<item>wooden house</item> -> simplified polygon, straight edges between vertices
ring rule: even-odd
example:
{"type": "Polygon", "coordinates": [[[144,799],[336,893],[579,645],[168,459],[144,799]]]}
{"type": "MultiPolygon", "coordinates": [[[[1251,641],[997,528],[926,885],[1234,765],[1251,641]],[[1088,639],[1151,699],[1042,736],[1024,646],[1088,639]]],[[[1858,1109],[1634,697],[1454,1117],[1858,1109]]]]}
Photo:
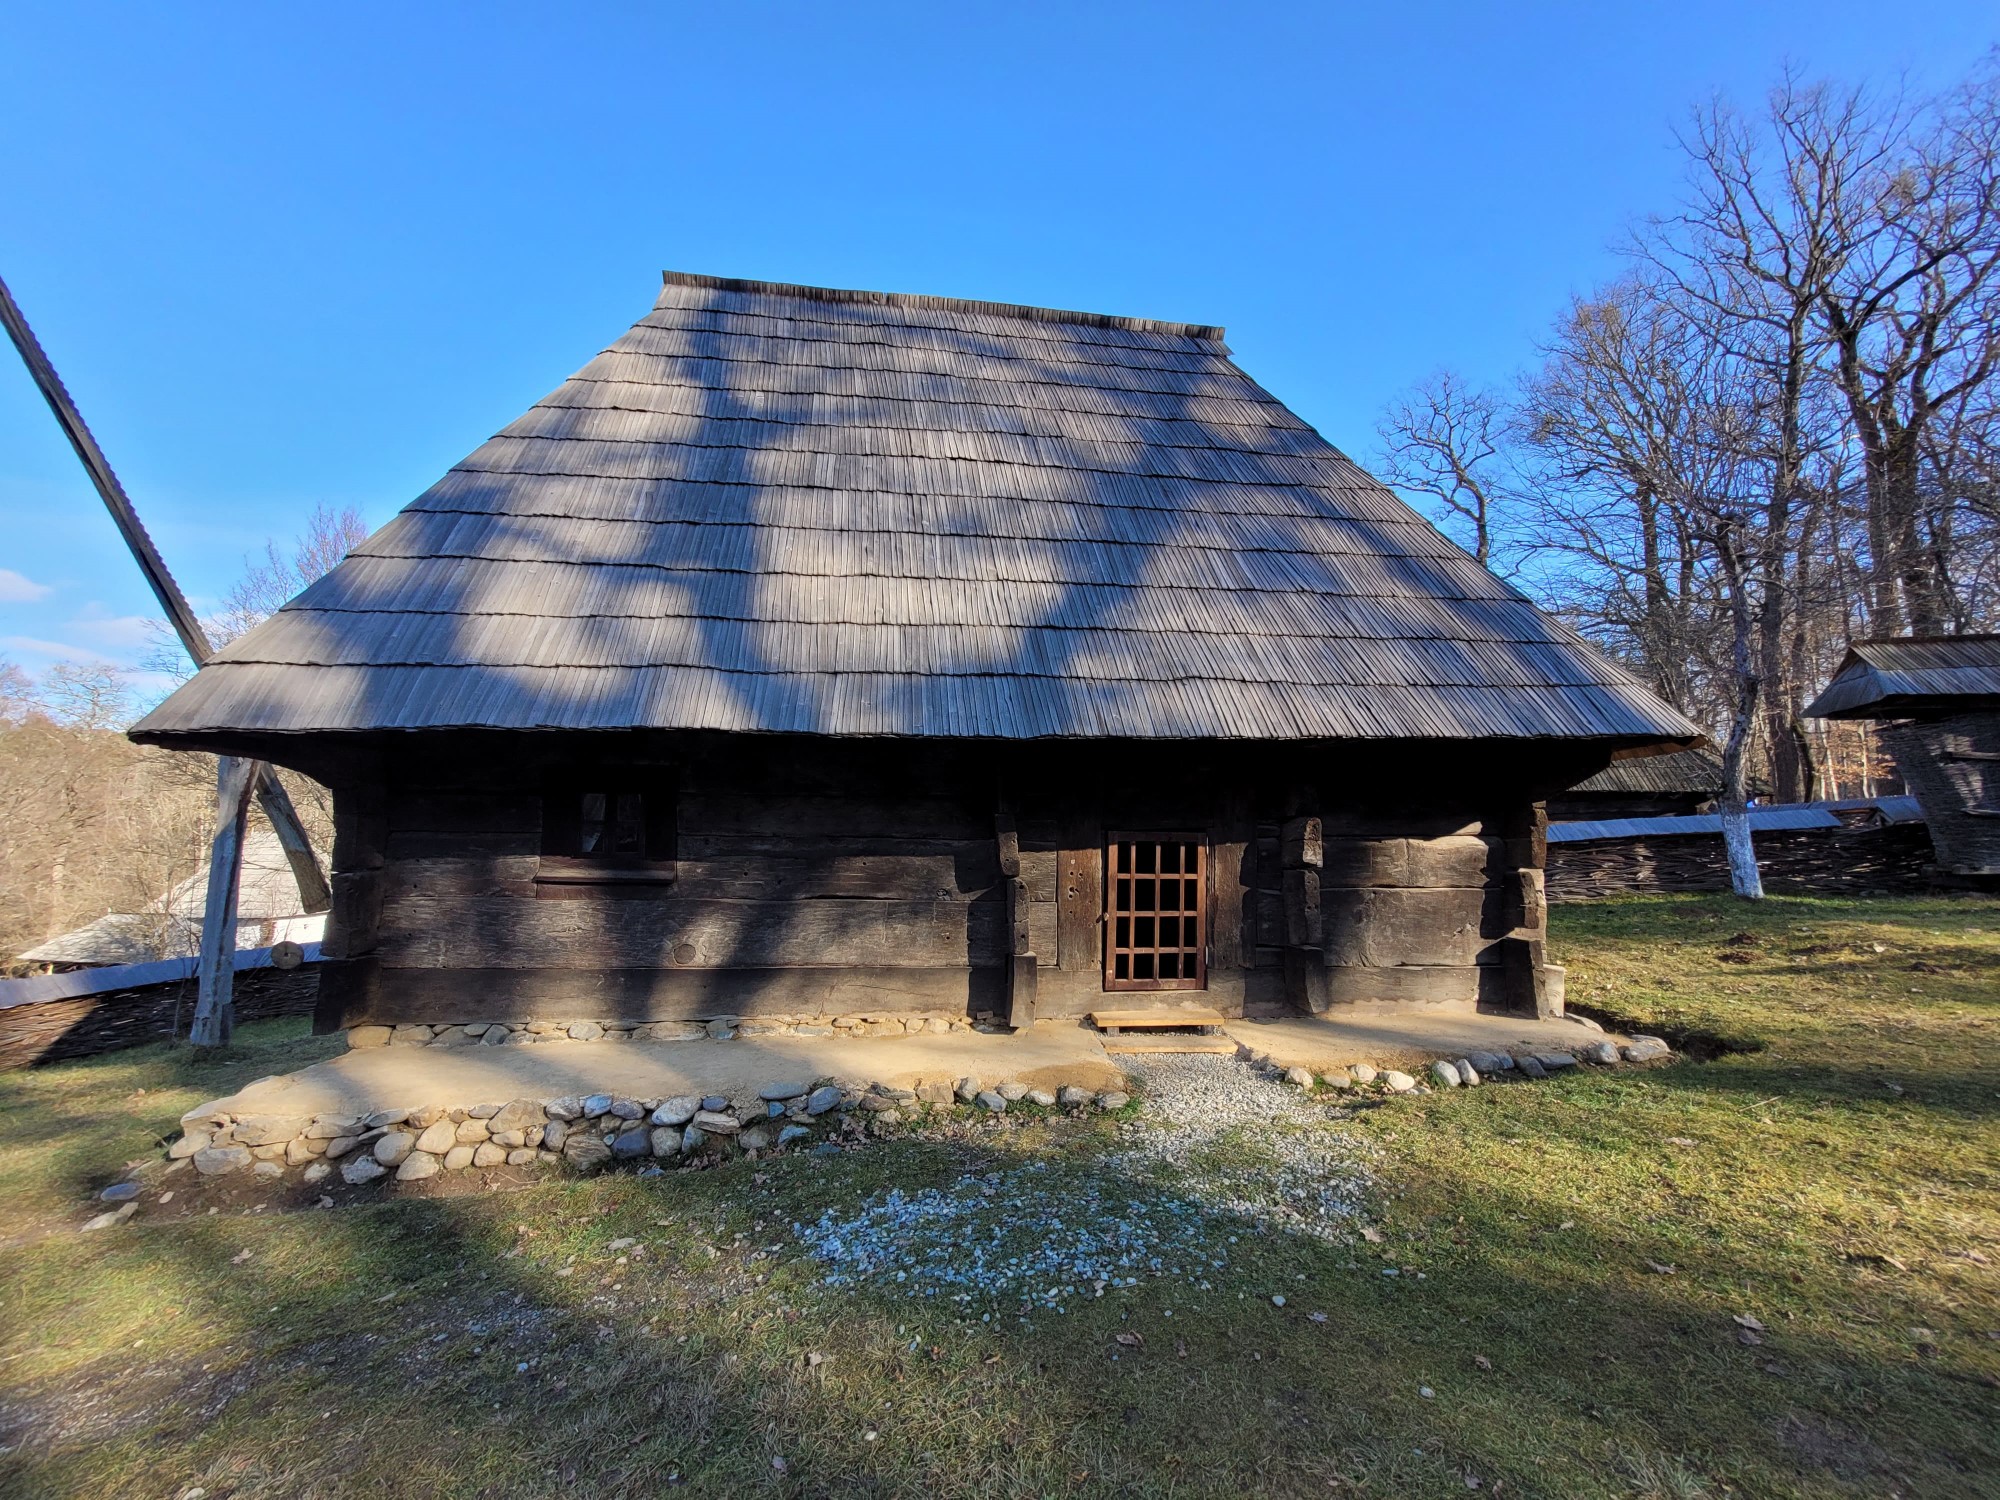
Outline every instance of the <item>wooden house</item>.
{"type": "Polygon", "coordinates": [[[1984,881],[2000,875],[2000,636],[1890,638],[1855,642],[1821,695],[1803,711],[1808,717],[1874,720],[1907,788],[1921,803],[1941,874],[1984,881]]]}
{"type": "Polygon", "coordinates": [[[1695,815],[1709,812],[1725,789],[1721,758],[1713,748],[1705,745],[1659,755],[1615,761],[1593,776],[1547,799],[1547,816],[1551,823],[1695,815]]]}
{"type": "Polygon", "coordinates": [[[1624,756],[1689,745],[1700,731],[1454,546],[1234,365],[1219,328],[994,304],[670,275],[653,311],[270,619],[233,643],[132,731],[141,742],[255,755],[320,778],[336,798],[335,894],[319,1023],[590,1017],[668,1019],[870,1011],[1079,1016],[1116,999],[1221,1009],[1417,1003],[1554,1011],[1561,979],[1544,954],[1540,801],[1624,756]]]}

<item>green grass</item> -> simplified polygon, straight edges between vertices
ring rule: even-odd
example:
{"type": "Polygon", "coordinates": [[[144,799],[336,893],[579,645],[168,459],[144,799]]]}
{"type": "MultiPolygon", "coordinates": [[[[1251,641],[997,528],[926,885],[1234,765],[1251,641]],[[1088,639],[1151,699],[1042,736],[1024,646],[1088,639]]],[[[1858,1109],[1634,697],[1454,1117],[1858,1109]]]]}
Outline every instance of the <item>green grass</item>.
{"type": "Polygon", "coordinates": [[[1080,1169],[1113,1126],[1033,1125],[986,1140],[895,1142],[831,1162],[801,1157],[652,1179],[552,1180],[518,1192],[298,1213],[228,1213],[75,1236],[87,1191],[150,1150],[189,1103],[319,1054],[292,1022],[245,1028],[237,1057],[207,1064],[162,1048],[0,1077],[0,1236],[0,1472],[4,1495],[415,1496],[1468,1495],[1595,1497],[1993,1495],[2000,1466],[2000,904],[1968,899],[1849,902],[1683,898],[1558,909],[1554,929],[1575,1002],[1608,1019],[1693,1040],[1716,1060],[1431,1095],[1366,1111],[1343,1125],[1380,1145],[1379,1242],[1338,1245],[1248,1232],[1214,1294],[1157,1283],[1072,1306],[1067,1317],[969,1324],[937,1304],[827,1291],[790,1250],[789,1224],[895,1184],[924,1185],[1050,1153],[1080,1169]],[[1762,1323],[1761,1344],[1739,1342],[1738,1313],[1762,1323]]]}

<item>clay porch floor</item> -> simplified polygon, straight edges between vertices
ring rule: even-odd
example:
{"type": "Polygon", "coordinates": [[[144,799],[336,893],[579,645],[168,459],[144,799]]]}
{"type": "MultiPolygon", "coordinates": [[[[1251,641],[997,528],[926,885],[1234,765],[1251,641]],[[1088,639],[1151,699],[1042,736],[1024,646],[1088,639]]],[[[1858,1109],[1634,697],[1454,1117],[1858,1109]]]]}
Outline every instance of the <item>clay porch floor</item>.
{"type": "Polygon", "coordinates": [[[1232,1020],[1225,1034],[1253,1054],[1263,1055],[1280,1068],[1301,1066],[1317,1072],[1362,1062],[1413,1071],[1437,1058],[1461,1059],[1469,1052],[1571,1051],[1597,1039],[1625,1040],[1616,1033],[1599,1033],[1574,1020],[1539,1021],[1516,1017],[1443,1010],[1385,1010],[1316,1017],[1295,1016],[1232,1020]]]}
{"type": "MultiPolygon", "coordinates": [[[[896,1087],[973,1077],[988,1085],[1011,1080],[1052,1089],[1073,1083],[1099,1090],[1123,1086],[1123,1073],[1097,1033],[1078,1020],[1047,1021],[1019,1034],[956,1033],[903,1038],[741,1037],[727,1041],[639,1042],[563,1042],[525,1047],[374,1047],[357,1049],[290,1074],[265,1078],[188,1113],[190,1118],[218,1112],[284,1116],[340,1115],[430,1105],[451,1107],[602,1092],[640,1099],[707,1093],[747,1099],[764,1083],[828,1078],[859,1085],[877,1082],[896,1087]]],[[[1282,1067],[1301,1065],[1318,1070],[1363,1060],[1383,1067],[1412,1065],[1473,1050],[1569,1050],[1596,1036],[1579,1025],[1457,1013],[1384,1013],[1380,1016],[1233,1021],[1227,1035],[1282,1067]]]]}

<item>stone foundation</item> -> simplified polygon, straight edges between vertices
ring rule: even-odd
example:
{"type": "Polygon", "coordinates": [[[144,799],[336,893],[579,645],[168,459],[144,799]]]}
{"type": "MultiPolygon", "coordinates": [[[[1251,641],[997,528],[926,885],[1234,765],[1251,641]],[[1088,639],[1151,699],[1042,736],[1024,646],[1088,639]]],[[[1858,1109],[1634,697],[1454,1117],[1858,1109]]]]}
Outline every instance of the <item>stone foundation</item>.
{"type": "Polygon", "coordinates": [[[1005,1029],[976,1023],[962,1016],[932,1015],[845,1014],[820,1016],[781,1015],[717,1018],[704,1021],[638,1021],[591,1019],[433,1024],[359,1025],[347,1028],[350,1047],[424,1045],[447,1046],[494,1045],[530,1045],[570,1041],[667,1042],[779,1035],[818,1037],[891,1037],[1005,1029]]]}

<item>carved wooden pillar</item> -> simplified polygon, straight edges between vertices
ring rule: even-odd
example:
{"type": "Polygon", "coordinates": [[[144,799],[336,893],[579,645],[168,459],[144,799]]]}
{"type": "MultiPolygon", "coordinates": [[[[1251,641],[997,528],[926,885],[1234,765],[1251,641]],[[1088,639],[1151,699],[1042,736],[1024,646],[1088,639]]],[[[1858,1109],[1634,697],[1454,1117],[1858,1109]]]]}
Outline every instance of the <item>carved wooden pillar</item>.
{"type": "Polygon", "coordinates": [[[1006,906],[1007,951],[1005,980],[1007,1024],[1017,1030],[1034,1025],[1038,978],[1038,960],[1033,951],[1029,922],[1029,891],[1021,875],[1018,828],[1012,809],[1003,806],[995,815],[996,847],[1006,906]]]}
{"type": "Polygon", "coordinates": [[[1284,917],[1283,983],[1287,1001],[1297,1010],[1317,1015],[1328,1007],[1328,989],[1323,948],[1320,873],[1323,862],[1323,829],[1319,816],[1299,812],[1286,820],[1281,829],[1280,856],[1284,917]]]}

